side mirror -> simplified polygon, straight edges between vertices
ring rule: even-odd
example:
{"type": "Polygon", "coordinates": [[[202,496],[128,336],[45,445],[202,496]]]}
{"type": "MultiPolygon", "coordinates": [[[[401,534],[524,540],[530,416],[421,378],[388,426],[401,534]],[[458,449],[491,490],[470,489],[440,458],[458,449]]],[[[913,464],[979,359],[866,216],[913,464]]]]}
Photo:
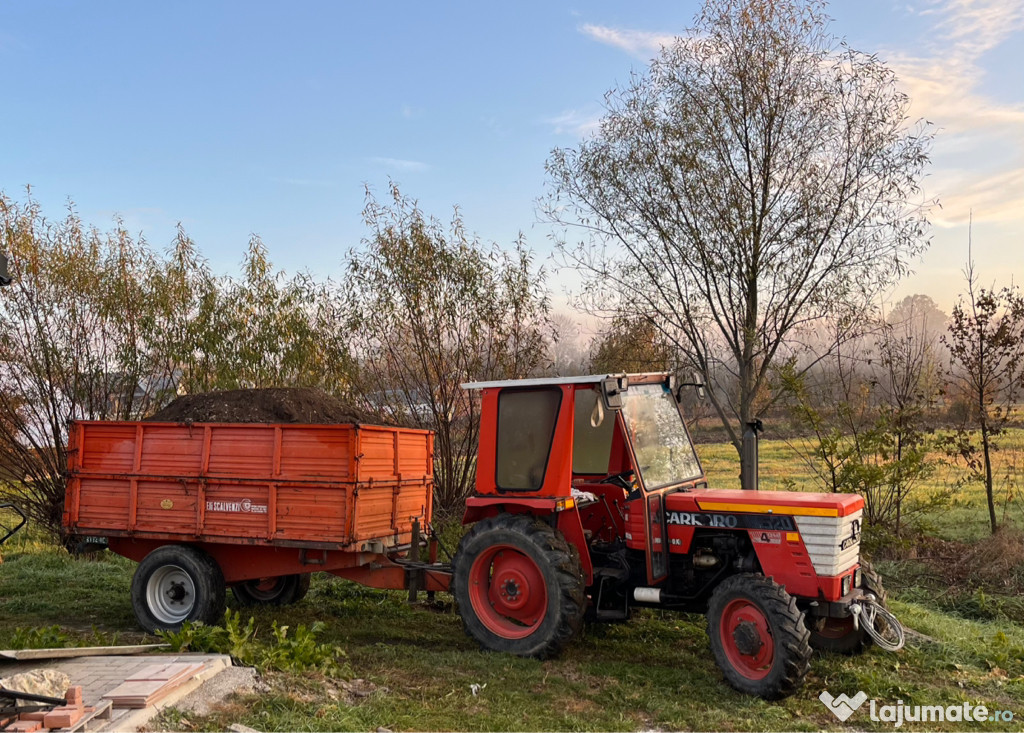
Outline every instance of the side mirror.
{"type": "Polygon", "coordinates": [[[682,391],[684,387],[694,387],[697,395],[700,400],[706,399],[706,392],[703,377],[700,372],[694,370],[691,374],[690,381],[681,383],[676,391],[676,398],[677,402],[682,402],[682,391]]]}
{"type": "Polygon", "coordinates": [[[624,404],[623,393],[628,388],[628,383],[626,377],[620,378],[610,377],[603,380],[601,384],[601,390],[602,400],[606,409],[613,410],[621,410],[624,404]]]}

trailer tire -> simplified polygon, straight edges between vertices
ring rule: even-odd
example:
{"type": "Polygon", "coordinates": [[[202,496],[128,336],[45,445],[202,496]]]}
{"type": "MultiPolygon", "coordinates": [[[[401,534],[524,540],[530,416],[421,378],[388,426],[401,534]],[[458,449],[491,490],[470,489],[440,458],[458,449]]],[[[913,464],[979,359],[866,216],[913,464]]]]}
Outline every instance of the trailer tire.
{"type": "Polygon", "coordinates": [[[809,669],[812,650],[809,644],[810,633],[794,598],[770,578],[757,574],[738,574],[730,577],[720,583],[711,596],[708,607],[708,634],[715,660],[729,684],[741,692],[771,700],[788,696],[800,688],[809,669]]]}
{"type": "Polygon", "coordinates": [[[579,633],[582,627],[586,601],[581,563],[577,552],[556,529],[529,514],[500,514],[478,522],[461,540],[453,562],[453,591],[466,633],[487,650],[510,653],[525,657],[547,658],[556,654],[579,633]]]}
{"type": "Polygon", "coordinates": [[[212,625],[222,621],[225,608],[225,584],[223,574],[218,564],[209,554],[195,547],[184,545],[165,545],[150,552],[137,567],[132,580],[131,589],[132,606],[139,624],[150,634],[160,630],[179,631],[185,621],[197,621],[212,625]]]}
{"type": "Polygon", "coordinates": [[[272,578],[243,581],[231,587],[232,594],[237,602],[243,606],[259,606],[263,605],[282,606],[298,602],[307,595],[310,585],[310,573],[281,576],[272,578]]]}
{"type": "MultiPolygon", "coordinates": [[[[852,655],[860,654],[873,645],[873,641],[863,628],[854,629],[852,617],[845,619],[826,619],[820,629],[811,628],[810,645],[816,650],[835,654],[852,655]]],[[[863,587],[872,592],[882,607],[887,608],[888,596],[881,581],[881,577],[869,562],[862,560],[863,587]]]]}

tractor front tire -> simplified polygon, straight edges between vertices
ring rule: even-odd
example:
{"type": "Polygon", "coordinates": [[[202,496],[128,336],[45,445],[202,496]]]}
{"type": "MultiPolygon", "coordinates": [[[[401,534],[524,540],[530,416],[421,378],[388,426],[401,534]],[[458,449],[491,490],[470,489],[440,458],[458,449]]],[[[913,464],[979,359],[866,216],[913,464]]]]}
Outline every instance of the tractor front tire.
{"type": "MultiPolygon", "coordinates": [[[[836,618],[826,618],[820,629],[811,628],[810,644],[814,650],[845,655],[855,655],[865,651],[874,643],[863,627],[855,628],[852,617],[842,619],[836,618]]],[[[873,593],[882,607],[887,608],[888,597],[878,573],[869,562],[863,561],[861,565],[863,574],[863,587],[873,593]]]]}
{"type": "Polygon", "coordinates": [[[480,521],[462,538],[455,556],[452,587],[466,633],[485,649],[527,657],[546,658],[556,654],[580,632],[586,607],[583,577],[578,553],[556,529],[529,514],[501,514],[480,521]]]}
{"type": "Polygon", "coordinates": [[[809,632],[794,599],[779,584],[759,574],[739,574],[727,578],[714,590],[708,605],[708,630],[711,647],[716,661],[730,685],[741,692],[771,700],[788,696],[800,688],[809,669],[812,650],[809,644],[809,632]]]}
{"type": "Polygon", "coordinates": [[[209,625],[222,621],[225,607],[225,584],[222,571],[214,559],[204,551],[188,545],[165,545],[150,552],[137,567],[131,583],[131,597],[133,609],[140,626],[151,634],[159,630],[179,631],[185,621],[199,621],[209,625]]]}
{"type": "Polygon", "coordinates": [[[310,585],[310,574],[306,573],[243,581],[231,587],[232,594],[239,605],[244,606],[282,606],[298,602],[307,595],[310,585]]]}

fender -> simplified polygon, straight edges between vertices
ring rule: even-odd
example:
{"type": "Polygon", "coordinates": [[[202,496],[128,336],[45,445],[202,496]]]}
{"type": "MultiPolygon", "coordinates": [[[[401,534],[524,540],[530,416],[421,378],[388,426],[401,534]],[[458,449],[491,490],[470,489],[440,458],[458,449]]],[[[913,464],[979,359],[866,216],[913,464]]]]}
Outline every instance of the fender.
{"type": "Polygon", "coordinates": [[[518,514],[531,514],[550,522],[554,518],[553,524],[563,535],[571,546],[575,547],[579,555],[586,587],[593,584],[593,567],[579,512],[573,498],[534,498],[507,496],[473,496],[466,499],[466,508],[462,522],[464,526],[501,513],[518,514]]]}

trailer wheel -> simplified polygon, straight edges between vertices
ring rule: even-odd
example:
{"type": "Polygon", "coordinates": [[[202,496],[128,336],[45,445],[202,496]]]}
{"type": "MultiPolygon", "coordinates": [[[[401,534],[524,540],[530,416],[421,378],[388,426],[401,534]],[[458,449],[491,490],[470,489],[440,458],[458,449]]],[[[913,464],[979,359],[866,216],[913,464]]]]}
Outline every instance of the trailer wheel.
{"type": "MultiPolygon", "coordinates": [[[[841,619],[828,617],[820,629],[811,628],[810,644],[815,650],[846,655],[855,655],[863,652],[873,645],[873,641],[863,628],[855,628],[852,617],[841,619]]],[[[887,608],[887,594],[883,586],[880,576],[869,562],[863,560],[861,564],[863,575],[863,587],[873,593],[882,607],[887,608]]],[[[876,628],[885,622],[879,618],[876,622],[876,628]]]]}
{"type": "Polygon", "coordinates": [[[801,686],[810,666],[811,648],[809,644],[809,631],[793,597],[771,579],[755,574],[741,574],[727,578],[713,591],[708,608],[708,630],[711,647],[716,661],[728,682],[739,691],[769,699],[776,699],[790,695],[801,686]]]}
{"type": "Polygon", "coordinates": [[[559,652],[581,630],[586,603],[581,565],[577,552],[553,527],[530,515],[501,514],[478,522],[462,540],[454,558],[453,590],[466,633],[485,649],[545,659],[559,652]]]}
{"type": "Polygon", "coordinates": [[[287,605],[297,602],[306,596],[310,586],[310,574],[306,573],[251,580],[239,583],[231,587],[232,594],[237,602],[243,606],[273,605],[278,606],[287,605]]]}
{"type": "Polygon", "coordinates": [[[194,547],[183,545],[167,545],[152,551],[139,564],[132,579],[131,594],[133,608],[139,624],[150,634],[160,630],[178,631],[185,621],[200,621],[207,624],[215,624],[222,620],[225,607],[225,585],[222,570],[210,555],[194,547]]]}

